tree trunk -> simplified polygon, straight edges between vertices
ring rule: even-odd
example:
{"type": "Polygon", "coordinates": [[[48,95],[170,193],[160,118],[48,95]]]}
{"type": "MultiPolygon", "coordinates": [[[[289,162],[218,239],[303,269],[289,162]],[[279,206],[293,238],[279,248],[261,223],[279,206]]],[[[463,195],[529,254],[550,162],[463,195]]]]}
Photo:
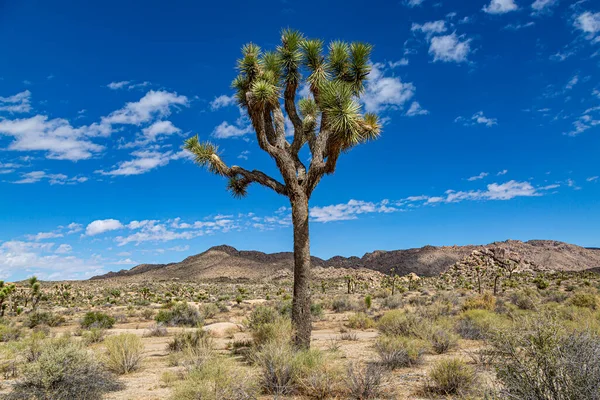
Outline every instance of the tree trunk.
{"type": "Polygon", "coordinates": [[[295,345],[300,348],[309,348],[311,339],[312,321],[310,309],[311,305],[310,280],[311,261],[310,256],[308,203],[308,198],[303,194],[290,197],[292,209],[292,217],[294,233],[294,286],[292,312],[292,321],[295,332],[294,337],[295,345]]]}

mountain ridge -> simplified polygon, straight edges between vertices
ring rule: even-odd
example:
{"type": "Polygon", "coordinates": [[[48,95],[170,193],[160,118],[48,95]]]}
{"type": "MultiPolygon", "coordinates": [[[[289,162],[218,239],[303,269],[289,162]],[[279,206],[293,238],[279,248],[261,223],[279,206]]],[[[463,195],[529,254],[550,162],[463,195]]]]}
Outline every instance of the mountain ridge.
{"type": "MultiPolygon", "coordinates": [[[[509,254],[512,259],[521,260],[525,263],[538,266],[543,270],[576,271],[591,269],[596,270],[600,269],[600,248],[586,248],[558,241],[546,240],[532,240],[525,242],[514,240],[501,241],[483,245],[447,246],[433,246],[429,245],[419,248],[386,251],[380,250],[365,253],[362,257],[352,256],[348,257],[336,256],[327,259],[311,256],[312,266],[320,271],[331,269],[365,269],[387,274],[393,269],[400,275],[415,273],[420,276],[434,276],[444,272],[470,255],[476,250],[491,249],[509,254]]],[[[240,250],[228,245],[218,245],[210,248],[201,253],[189,256],[179,262],[164,264],[141,264],[129,269],[92,277],[91,280],[119,278],[186,279],[190,280],[207,279],[261,279],[289,277],[293,264],[293,252],[264,253],[254,250],[240,250]]]]}

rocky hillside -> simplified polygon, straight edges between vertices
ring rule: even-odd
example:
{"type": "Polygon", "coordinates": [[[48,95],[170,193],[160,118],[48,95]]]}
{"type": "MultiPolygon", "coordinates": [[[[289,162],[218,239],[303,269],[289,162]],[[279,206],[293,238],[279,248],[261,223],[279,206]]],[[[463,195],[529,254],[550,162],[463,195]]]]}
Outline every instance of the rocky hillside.
{"type": "MultiPolygon", "coordinates": [[[[482,251],[513,260],[521,265],[530,266],[537,270],[549,270],[578,271],[600,267],[600,250],[587,248],[556,241],[533,240],[526,242],[509,240],[504,242],[497,242],[483,246],[427,246],[415,249],[388,251],[377,251],[366,254],[362,257],[344,257],[338,256],[325,260],[315,257],[311,258],[317,279],[342,277],[348,273],[347,269],[361,270],[360,274],[368,275],[370,270],[388,274],[393,267],[398,275],[414,273],[420,276],[434,276],[447,271],[453,266],[473,262],[473,252],[482,251]]],[[[293,254],[288,252],[268,254],[256,251],[241,251],[229,246],[222,245],[213,247],[202,253],[187,258],[181,262],[168,264],[143,264],[128,270],[123,270],[91,278],[96,279],[118,278],[149,279],[213,280],[220,279],[247,279],[252,280],[286,278],[290,277],[293,263],[293,254]]]]}

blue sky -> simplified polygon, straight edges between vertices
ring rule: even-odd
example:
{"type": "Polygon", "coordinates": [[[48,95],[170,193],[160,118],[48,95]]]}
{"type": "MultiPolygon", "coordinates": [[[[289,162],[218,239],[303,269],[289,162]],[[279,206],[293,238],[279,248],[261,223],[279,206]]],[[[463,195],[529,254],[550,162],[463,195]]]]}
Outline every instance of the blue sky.
{"type": "Polygon", "coordinates": [[[241,45],[252,41],[268,49],[276,46],[282,28],[291,27],[317,38],[367,41],[374,45],[373,70],[362,107],[378,113],[385,121],[382,138],[343,155],[335,175],[324,178],[311,199],[312,254],[319,256],[360,255],[368,251],[434,245],[479,244],[508,239],[555,239],[587,246],[600,246],[600,76],[600,4],[593,1],[539,0],[417,0],[357,2],[265,1],[254,7],[249,2],[137,1],[0,1],[0,278],[19,279],[35,274],[45,279],[81,278],[142,263],[172,262],[221,243],[269,252],[293,249],[287,199],[259,187],[252,187],[244,200],[233,199],[225,190],[225,181],[195,166],[181,149],[183,139],[196,133],[217,143],[226,162],[275,173],[271,159],[259,150],[248,123],[232,100],[230,85],[241,45]]]}

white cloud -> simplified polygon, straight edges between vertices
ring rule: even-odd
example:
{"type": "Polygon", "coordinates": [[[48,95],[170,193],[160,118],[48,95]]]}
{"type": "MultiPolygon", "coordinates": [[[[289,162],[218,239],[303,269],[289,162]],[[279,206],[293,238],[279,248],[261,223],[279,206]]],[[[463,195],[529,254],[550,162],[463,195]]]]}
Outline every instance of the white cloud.
{"type": "Polygon", "coordinates": [[[108,171],[100,170],[94,171],[97,173],[110,176],[123,176],[138,175],[146,173],[154,169],[167,165],[170,161],[184,157],[183,151],[179,153],[173,153],[172,151],[162,152],[150,150],[139,150],[131,153],[133,159],[126,161],[119,162],[113,169],[108,171]]]}
{"type": "Polygon", "coordinates": [[[531,21],[524,24],[509,24],[504,27],[505,30],[509,30],[516,31],[530,27],[531,27],[535,26],[535,22],[531,21]]]}
{"type": "Polygon", "coordinates": [[[63,234],[62,234],[58,232],[50,231],[52,232],[40,232],[34,235],[28,235],[26,236],[28,240],[34,241],[38,241],[48,239],[58,238],[63,237],[63,234]]]}
{"type": "Polygon", "coordinates": [[[484,115],[483,111],[476,112],[471,118],[459,117],[455,118],[455,122],[460,122],[467,126],[472,126],[476,124],[482,124],[488,126],[486,127],[491,127],[497,124],[497,118],[489,118],[484,115]]]}
{"type": "Polygon", "coordinates": [[[184,246],[176,246],[166,249],[170,251],[180,252],[184,252],[189,250],[190,248],[189,244],[184,246]]]}
{"type": "Polygon", "coordinates": [[[470,51],[470,39],[464,39],[464,36],[458,37],[455,32],[449,35],[432,37],[430,45],[429,51],[434,57],[434,61],[451,62],[458,62],[456,63],[466,62],[470,51]]]}
{"type": "Polygon", "coordinates": [[[467,179],[469,181],[474,181],[483,179],[489,175],[489,173],[483,172],[482,171],[479,175],[473,176],[467,179]]]}
{"type": "Polygon", "coordinates": [[[558,0],[535,0],[532,4],[531,6],[533,10],[534,10],[532,14],[537,15],[546,13],[550,12],[551,8],[558,4],[558,0]]]}
{"type": "Polygon", "coordinates": [[[91,142],[89,137],[110,132],[110,128],[96,124],[75,128],[65,119],[57,118],[49,120],[47,116],[37,115],[31,118],[10,120],[6,119],[0,121],[0,134],[11,136],[15,139],[10,143],[8,149],[15,151],[42,151],[47,152],[47,158],[76,161],[91,158],[94,154],[104,150],[103,146],[91,142]]]}
{"type": "Polygon", "coordinates": [[[115,265],[133,265],[138,264],[137,262],[130,259],[131,258],[125,258],[127,259],[122,259],[118,261],[110,263],[110,264],[115,265]]]}
{"type": "Polygon", "coordinates": [[[125,87],[126,86],[131,82],[129,81],[115,81],[117,82],[112,82],[107,85],[108,88],[112,90],[117,90],[125,87]]]}
{"type": "Polygon", "coordinates": [[[514,0],[491,0],[489,5],[483,7],[483,11],[490,14],[502,14],[517,10],[518,7],[514,0]]]}
{"type": "Polygon", "coordinates": [[[164,91],[158,91],[150,90],[138,102],[129,102],[122,108],[113,112],[108,116],[102,118],[102,124],[122,124],[139,125],[151,121],[155,116],[164,117],[170,115],[172,108],[179,106],[188,106],[188,100],[186,96],[164,91]]]}
{"type": "Polygon", "coordinates": [[[181,129],[175,127],[171,121],[157,121],[150,126],[142,130],[144,136],[148,141],[152,142],[156,140],[160,136],[165,135],[170,135],[181,132],[181,129]]]}
{"type": "Polygon", "coordinates": [[[222,139],[229,138],[240,137],[253,132],[252,125],[239,126],[230,124],[224,121],[214,129],[212,133],[213,137],[222,139]]]}
{"type": "Polygon", "coordinates": [[[393,62],[389,61],[388,64],[389,67],[393,69],[394,68],[401,66],[405,66],[409,65],[409,61],[407,58],[403,58],[401,59],[393,62]]]}
{"type": "Polygon", "coordinates": [[[372,64],[372,69],[366,85],[365,91],[361,98],[367,112],[379,112],[386,109],[401,109],[405,103],[413,97],[416,89],[414,84],[402,82],[399,77],[388,77],[384,76],[385,69],[385,65],[380,63],[372,64]]]}
{"type": "Polygon", "coordinates": [[[579,77],[577,74],[573,76],[566,85],[565,88],[567,90],[571,90],[579,81],[579,77]]]}
{"type": "Polygon", "coordinates": [[[584,114],[572,123],[574,128],[571,132],[565,132],[565,135],[572,136],[577,136],[582,133],[583,133],[589,129],[594,127],[600,125],[600,120],[595,119],[590,115],[584,114]]]}
{"type": "Polygon", "coordinates": [[[43,171],[33,171],[31,172],[21,174],[21,179],[13,182],[13,183],[18,184],[29,184],[36,183],[42,180],[46,180],[52,185],[57,185],[74,184],[87,182],[88,178],[79,176],[73,177],[69,177],[63,174],[48,174],[43,171]]]}
{"type": "Polygon", "coordinates": [[[559,187],[559,185],[551,185],[543,187],[535,187],[529,182],[521,182],[512,180],[501,184],[497,183],[488,184],[485,190],[459,191],[451,190],[447,190],[443,196],[415,196],[407,198],[398,203],[402,205],[408,202],[421,202],[424,204],[453,203],[467,201],[508,200],[519,197],[533,197],[542,196],[545,191],[559,187]]]}
{"type": "Polygon", "coordinates": [[[72,256],[63,256],[52,251],[53,247],[53,243],[37,243],[18,241],[10,241],[0,244],[0,276],[9,276],[15,273],[21,273],[26,272],[31,275],[35,275],[44,280],[77,279],[85,279],[98,274],[104,273],[102,266],[98,264],[96,260],[85,260],[72,256]]]}
{"type": "Polygon", "coordinates": [[[423,0],[405,0],[405,4],[410,7],[412,8],[413,7],[419,6],[425,1],[423,0]]]}
{"type": "Polygon", "coordinates": [[[600,32],[600,12],[594,13],[588,11],[581,14],[575,19],[574,26],[586,34],[588,39],[594,39],[596,35],[600,32]]]}
{"type": "Polygon", "coordinates": [[[235,96],[220,95],[210,102],[210,105],[212,110],[216,110],[225,107],[237,104],[237,100],[235,96]]]}
{"type": "Polygon", "coordinates": [[[71,253],[72,249],[72,246],[68,244],[61,244],[55,251],[56,254],[66,254],[71,253]]]}
{"type": "Polygon", "coordinates": [[[507,174],[508,172],[509,171],[505,169],[501,171],[500,171],[495,175],[499,176],[502,176],[507,174]]]}
{"type": "Polygon", "coordinates": [[[0,96],[0,112],[19,113],[27,113],[31,111],[31,106],[30,101],[31,93],[28,89],[13,96],[5,97],[0,96]]]}
{"type": "Polygon", "coordinates": [[[106,232],[125,228],[124,227],[123,224],[119,221],[115,219],[106,219],[104,220],[96,220],[87,225],[85,233],[88,236],[92,236],[100,234],[106,232]]]}
{"type": "Polygon", "coordinates": [[[315,222],[323,222],[323,223],[335,221],[350,220],[357,219],[358,215],[372,213],[389,213],[399,211],[399,210],[393,207],[389,206],[389,201],[385,200],[381,202],[377,203],[354,200],[350,200],[348,203],[333,205],[322,207],[314,207],[310,208],[310,218],[315,222]]]}
{"type": "Polygon", "coordinates": [[[438,21],[427,22],[423,24],[413,23],[410,30],[414,32],[418,31],[423,32],[428,40],[431,36],[442,33],[447,31],[446,23],[442,20],[436,20],[438,21]]]}
{"type": "Polygon", "coordinates": [[[586,181],[589,182],[594,182],[598,181],[599,177],[600,176],[594,176],[587,178],[586,181]]]}
{"type": "Polygon", "coordinates": [[[71,234],[79,232],[83,229],[83,226],[81,224],[75,223],[69,223],[71,224],[67,225],[67,230],[68,228],[67,234],[71,234]]]}
{"type": "Polygon", "coordinates": [[[240,159],[248,160],[248,156],[250,153],[250,151],[246,150],[244,150],[239,154],[237,158],[240,159]]]}
{"type": "Polygon", "coordinates": [[[429,111],[422,108],[420,104],[416,101],[413,101],[406,113],[406,116],[412,117],[413,116],[425,115],[429,114],[429,111]]]}

